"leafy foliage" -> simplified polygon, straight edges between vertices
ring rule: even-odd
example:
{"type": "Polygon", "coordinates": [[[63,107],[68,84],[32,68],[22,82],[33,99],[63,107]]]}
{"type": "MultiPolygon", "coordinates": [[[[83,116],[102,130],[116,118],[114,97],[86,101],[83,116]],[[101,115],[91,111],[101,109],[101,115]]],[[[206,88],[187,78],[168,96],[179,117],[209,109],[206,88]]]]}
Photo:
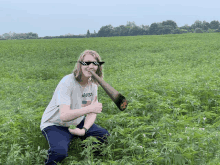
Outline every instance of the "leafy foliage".
{"type": "Polygon", "coordinates": [[[202,29],[200,28],[196,28],[195,31],[195,33],[203,33],[202,29]]]}
{"type": "Polygon", "coordinates": [[[175,21],[171,20],[167,20],[165,21],[156,23],[152,23],[149,27],[149,25],[144,25],[138,26],[133,22],[128,21],[126,25],[121,25],[117,27],[113,27],[111,24],[104,26],[102,26],[98,32],[98,33],[95,32],[90,34],[90,30],[87,30],[87,34],[79,35],[74,35],[69,33],[65,35],[55,36],[50,36],[40,37],[35,33],[30,32],[28,33],[23,33],[19,34],[8,32],[10,33],[5,33],[1,36],[0,34],[0,40],[13,39],[42,39],[63,38],[79,38],[100,37],[104,37],[123,36],[127,36],[148,35],[157,35],[172,34],[193,33],[195,30],[198,31],[199,33],[204,32],[209,32],[207,33],[214,32],[220,32],[220,26],[219,21],[213,21],[209,22],[196,20],[191,26],[187,25],[187,24],[181,27],[177,27],[177,25],[175,21]],[[196,29],[198,28],[202,30],[196,30],[196,29]]]}
{"type": "Polygon", "coordinates": [[[22,40],[0,41],[0,70],[1,75],[0,94],[1,115],[0,147],[1,153],[0,164],[42,164],[47,157],[48,143],[39,128],[42,115],[51,98],[58,83],[64,76],[71,73],[80,53],[86,49],[92,49],[97,51],[105,62],[104,67],[104,80],[125,96],[129,103],[127,109],[121,113],[102,88],[98,88],[99,102],[103,103],[103,112],[98,115],[95,123],[109,131],[108,145],[104,144],[98,146],[105,155],[104,157],[94,156],[91,144],[95,139],[89,138],[82,142],[78,138],[72,140],[68,156],[61,164],[129,164],[162,164],[166,165],[173,164],[218,164],[220,160],[220,144],[219,140],[220,134],[220,89],[219,81],[220,81],[219,39],[217,35],[212,33],[197,34],[193,33],[177,35],[121,37],[111,38],[60,39],[46,40],[22,40]],[[85,145],[86,149],[80,148],[81,143],[85,145]]]}

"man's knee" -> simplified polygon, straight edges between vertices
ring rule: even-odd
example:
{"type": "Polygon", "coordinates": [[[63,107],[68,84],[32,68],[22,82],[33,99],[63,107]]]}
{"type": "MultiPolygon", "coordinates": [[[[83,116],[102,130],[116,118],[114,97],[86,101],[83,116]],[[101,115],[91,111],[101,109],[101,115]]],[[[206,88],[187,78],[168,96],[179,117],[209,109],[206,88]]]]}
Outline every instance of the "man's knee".
{"type": "Polygon", "coordinates": [[[67,153],[67,149],[63,147],[59,146],[61,147],[57,147],[54,149],[52,149],[52,154],[56,157],[60,159],[58,160],[61,160],[67,157],[68,156],[67,153]]]}
{"type": "Polygon", "coordinates": [[[106,129],[105,131],[104,129],[103,134],[101,137],[98,137],[98,141],[99,140],[103,143],[108,144],[107,137],[111,135],[109,133],[106,129]]]}

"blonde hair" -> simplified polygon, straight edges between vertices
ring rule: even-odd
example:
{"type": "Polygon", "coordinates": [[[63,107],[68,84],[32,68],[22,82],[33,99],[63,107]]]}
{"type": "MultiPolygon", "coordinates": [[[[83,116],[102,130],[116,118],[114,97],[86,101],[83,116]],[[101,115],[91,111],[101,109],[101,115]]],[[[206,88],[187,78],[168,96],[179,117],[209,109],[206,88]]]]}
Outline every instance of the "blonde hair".
{"type": "MultiPolygon", "coordinates": [[[[81,80],[82,75],[81,64],[78,62],[83,62],[83,60],[86,54],[87,55],[92,55],[95,59],[97,62],[101,62],[101,58],[97,52],[92,50],[84,50],[86,51],[82,52],[78,59],[77,63],[75,65],[75,69],[74,67],[73,73],[75,78],[78,82],[82,82],[82,78],[81,80]]],[[[96,69],[96,74],[101,78],[103,79],[104,76],[102,70],[103,70],[103,66],[102,65],[100,66],[99,64],[97,71],[96,69]]],[[[99,86],[99,83],[97,82],[98,81],[90,77],[89,81],[92,81],[90,82],[97,84],[95,85],[99,86]]]]}

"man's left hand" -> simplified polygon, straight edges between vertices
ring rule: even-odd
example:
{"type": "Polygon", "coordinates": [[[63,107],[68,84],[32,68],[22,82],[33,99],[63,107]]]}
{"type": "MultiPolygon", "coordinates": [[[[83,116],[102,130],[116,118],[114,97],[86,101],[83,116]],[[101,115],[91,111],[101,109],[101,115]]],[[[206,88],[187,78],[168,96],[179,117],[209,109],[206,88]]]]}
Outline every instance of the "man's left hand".
{"type": "Polygon", "coordinates": [[[85,129],[78,129],[80,128],[70,129],[69,127],[69,132],[74,135],[83,136],[85,135],[85,129]]]}

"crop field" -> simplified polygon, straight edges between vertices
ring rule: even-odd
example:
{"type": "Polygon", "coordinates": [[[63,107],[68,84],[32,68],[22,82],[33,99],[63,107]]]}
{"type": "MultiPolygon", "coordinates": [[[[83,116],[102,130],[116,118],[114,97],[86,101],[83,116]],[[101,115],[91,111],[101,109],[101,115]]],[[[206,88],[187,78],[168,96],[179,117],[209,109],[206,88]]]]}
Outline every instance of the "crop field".
{"type": "Polygon", "coordinates": [[[43,165],[49,146],[40,129],[41,118],[52,97],[56,87],[61,79],[66,75],[71,73],[80,54],[87,49],[97,51],[105,63],[103,72],[105,81],[126,97],[129,103],[126,111],[120,111],[101,87],[98,88],[98,99],[103,105],[102,113],[97,115],[95,123],[108,130],[111,135],[108,139],[109,144],[101,145],[104,156],[94,156],[91,146],[94,136],[82,142],[80,139],[74,139],[71,143],[67,158],[63,161],[62,165],[162,165],[215,165],[220,163],[220,33],[192,33],[191,34],[169,35],[157,35],[118,37],[71,39],[8,40],[0,41],[0,137],[0,164],[7,165],[43,165]],[[79,147],[83,143],[89,147],[85,149],[79,147]]]}

